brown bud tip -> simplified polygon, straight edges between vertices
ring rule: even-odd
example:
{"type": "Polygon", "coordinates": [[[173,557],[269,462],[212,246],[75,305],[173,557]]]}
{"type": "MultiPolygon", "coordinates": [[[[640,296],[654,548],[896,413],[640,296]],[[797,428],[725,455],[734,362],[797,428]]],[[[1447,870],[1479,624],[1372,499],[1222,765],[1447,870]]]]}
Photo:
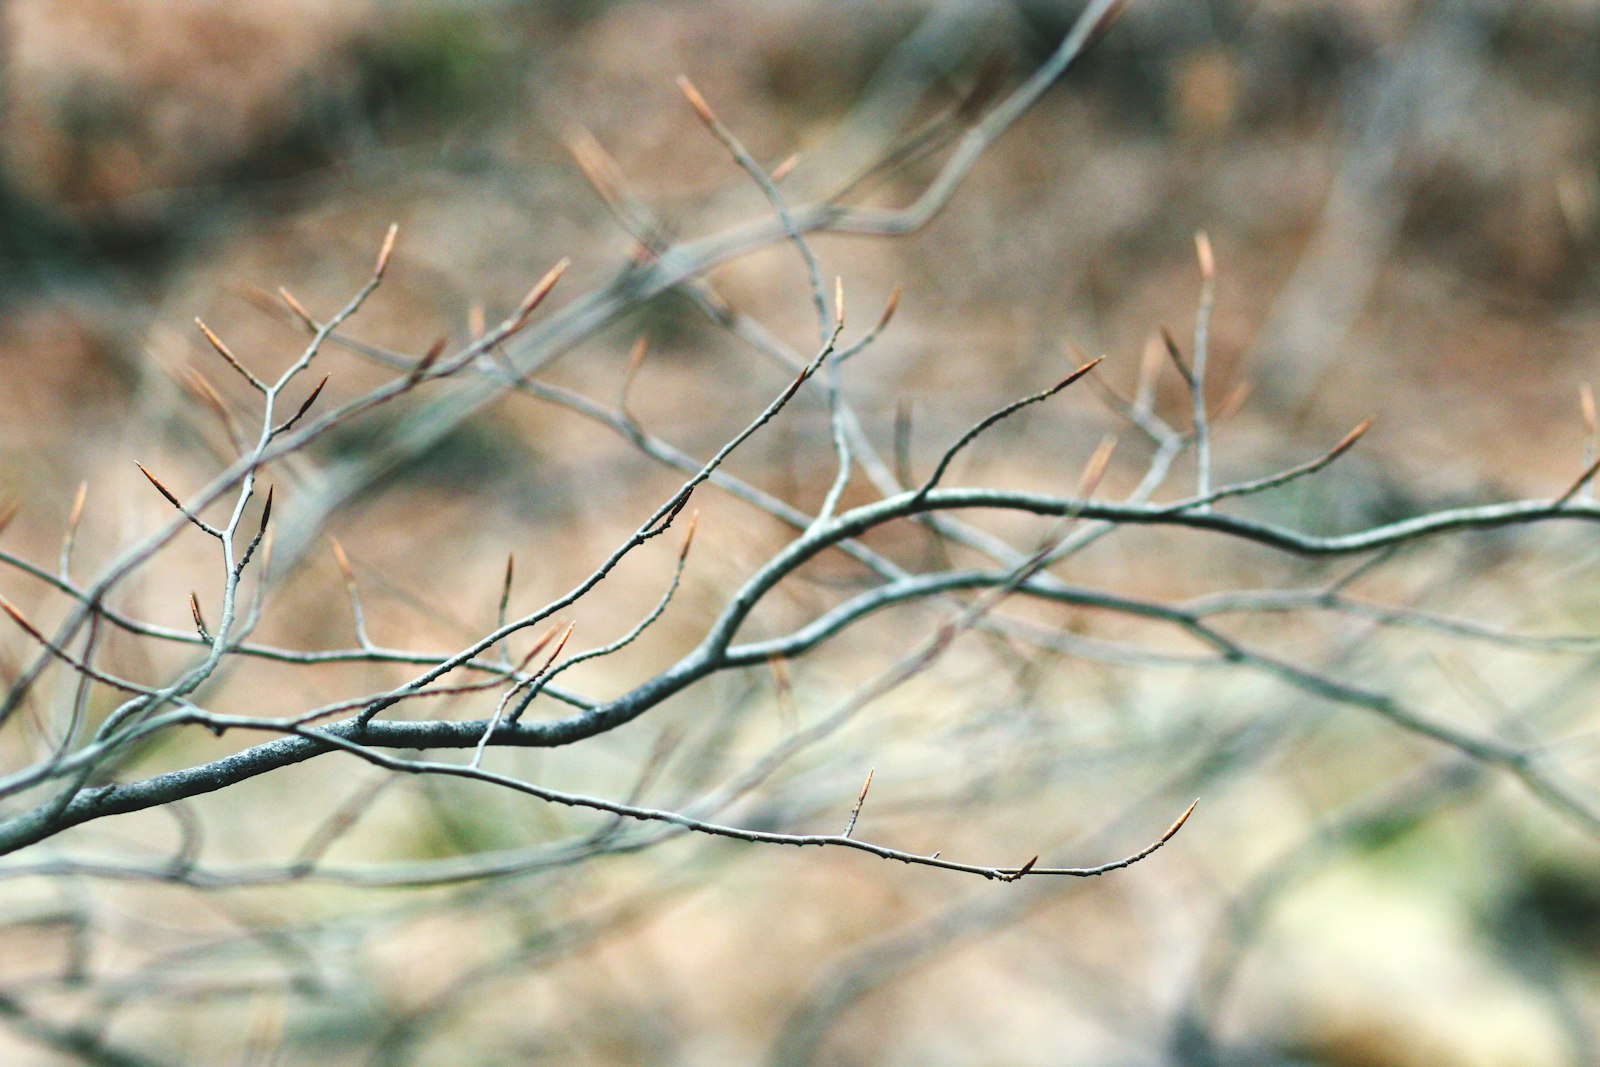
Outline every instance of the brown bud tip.
{"type": "Polygon", "coordinates": [[[341,572],[347,585],[353,583],[355,578],[352,566],[341,544],[337,539],[330,535],[328,539],[336,564],[341,572]]]}
{"type": "Polygon", "coordinates": [[[1162,836],[1160,840],[1165,843],[1178,833],[1186,823],[1195,810],[1198,804],[1198,797],[1174,822],[1162,836]]]}
{"type": "Polygon", "coordinates": [[[391,223],[387,231],[378,256],[374,270],[374,277],[381,280],[386,270],[395,245],[398,232],[398,223],[391,223]]]}
{"type": "Polygon", "coordinates": [[[81,518],[85,505],[88,486],[87,481],[82,481],[78,488],[68,516],[68,528],[76,528],[81,518]]]}
{"type": "Polygon", "coordinates": [[[772,171],[770,176],[773,182],[780,182],[791,173],[800,160],[800,154],[796,153],[791,155],[784,160],[772,171]]]}
{"type": "Polygon", "coordinates": [[[1330,457],[1337,457],[1354,445],[1373,425],[1374,419],[1370,417],[1365,419],[1345,435],[1330,451],[1330,457]]]}
{"type": "Polygon", "coordinates": [[[693,542],[699,519],[699,509],[693,511],[687,525],[683,543],[679,555],[680,564],[687,557],[693,542]]]}
{"type": "Polygon", "coordinates": [[[533,312],[555,286],[570,265],[570,258],[563,258],[549,270],[529,292],[519,306],[515,318],[515,322],[522,323],[533,312]]]}
{"type": "Polygon", "coordinates": [[[1212,246],[1208,236],[1204,231],[1198,231],[1195,236],[1195,241],[1200,271],[1203,281],[1208,284],[1214,281],[1215,275],[1215,264],[1212,246]]]}
{"type": "Polygon", "coordinates": [[[38,642],[45,645],[49,644],[40,631],[35,628],[10,601],[0,595],[0,606],[16,623],[38,642]]]}
{"type": "Polygon", "coordinates": [[[890,295],[878,322],[874,329],[874,333],[879,333],[886,329],[895,314],[900,302],[902,294],[902,287],[896,286],[890,295]]]}
{"type": "Polygon", "coordinates": [[[679,75],[676,80],[677,85],[701,121],[708,126],[717,126],[717,120],[704,98],[692,83],[686,75],[679,75]]]}
{"type": "Polygon", "coordinates": [[[140,464],[135,464],[141,472],[160,493],[166,499],[174,506],[182,510],[177,498],[152,474],[140,464]]]}
{"type": "Polygon", "coordinates": [[[310,329],[316,329],[316,322],[310,314],[290,292],[285,287],[279,287],[278,291],[282,300],[299,319],[310,329]]]}

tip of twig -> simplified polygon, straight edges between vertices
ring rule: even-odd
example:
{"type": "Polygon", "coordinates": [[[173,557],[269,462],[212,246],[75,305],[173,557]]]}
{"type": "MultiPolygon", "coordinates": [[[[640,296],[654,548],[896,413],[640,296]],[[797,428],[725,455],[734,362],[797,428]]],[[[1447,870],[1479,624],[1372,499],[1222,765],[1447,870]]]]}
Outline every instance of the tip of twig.
{"type": "Polygon", "coordinates": [[[271,515],[273,505],[275,486],[269,486],[263,506],[260,523],[260,527],[264,532],[271,515]]]}
{"type": "Polygon", "coordinates": [[[355,578],[353,568],[340,542],[333,535],[328,535],[329,544],[336,563],[347,586],[354,584],[355,578]]]}
{"type": "Polygon", "coordinates": [[[1596,404],[1594,392],[1590,384],[1586,382],[1579,385],[1580,403],[1586,434],[1591,438],[1595,436],[1597,431],[1596,404]]]}
{"type": "Polygon", "coordinates": [[[448,337],[440,336],[433,343],[418,362],[414,365],[407,378],[408,384],[414,384],[426,376],[433,366],[442,355],[448,345],[448,337]]]}
{"type": "Polygon", "coordinates": [[[575,629],[576,621],[574,620],[567,624],[565,629],[561,634],[550,654],[545,665],[546,670],[560,654],[575,629]]]}
{"type": "Polygon", "coordinates": [[[649,343],[647,336],[641,335],[635,342],[630,351],[619,388],[618,401],[619,410],[624,417],[631,420],[632,416],[628,409],[628,400],[632,386],[648,351],[649,343]]]}
{"type": "MultiPolygon", "coordinates": [[[[264,390],[265,386],[256,376],[243,365],[216,333],[209,328],[201,319],[195,318],[195,322],[213,349],[238,373],[259,390],[264,390]]],[[[307,317],[302,315],[303,320],[307,317]]]]}
{"type": "Polygon", "coordinates": [[[289,419],[279,428],[278,433],[286,431],[295,425],[309,410],[318,398],[331,377],[326,375],[324,377],[305,399],[293,416],[289,419]]]}
{"type": "Polygon", "coordinates": [[[390,221],[389,228],[384,236],[384,246],[378,250],[378,261],[373,267],[373,277],[382,280],[385,270],[389,269],[389,257],[395,252],[395,239],[400,233],[400,224],[390,221]]]}
{"type": "Polygon", "coordinates": [[[388,266],[395,244],[398,232],[398,222],[390,224],[388,228],[374,267],[374,278],[382,279],[388,266]]]}
{"type": "Polygon", "coordinates": [[[880,333],[886,329],[896,312],[902,296],[902,288],[897,285],[892,291],[873,331],[875,334],[880,333]]]}
{"type": "Polygon", "coordinates": [[[692,545],[697,527],[700,512],[697,508],[692,514],[688,522],[683,542],[678,557],[680,565],[686,558],[692,545]]]}
{"type": "MultiPolygon", "coordinates": [[[[88,487],[87,480],[80,482],[70,509],[67,524],[69,530],[75,530],[80,522],[85,505],[88,487]]],[[[13,504],[12,511],[7,513],[3,520],[0,520],[0,530],[8,522],[15,509],[13,504]]]]}
{"type": "Polygon", "coordinates": [[[1195,240],[1197,255],[1202,281],[1208,285],[1215,281],[1215,264],[1212,246],[1208,236],[1205,231],[1198,231],[1195,236],[1195,240]]]}
{"type": "Polygon", "coordinates": [[[1086,464],[1079,485],[1079,498],[1085,499],[1093,495],[1097,491],[1118,443],[1117,437],[1112,434],[1106,434],[1097,445],[1086,464]]]}
{"type": "Polygon", "coordinates": [[[773,170],[769,176],[774,183],[780,182],[792,172],[799,161],[801,157],[799,153],[795,153],[783,160],[773,170]]]}
{"type": "Polygon", "coordinates": [[[199,602],[196,593],[191,592],[189,599],[189,604],[194,622],[198,631],[204,636],[207,632],[207,628],[203,618],[199,602]]]}
{"type": "Polygon", "coordinates": [[[182,506],[178,500],[156,477],[140,464],[136,462],[136,466],[165,499],[175,507],[182,511],[182,506]]]}
{"type": "Polygon", "coordinates": [[[521,302],[513,319],[518,325],[523,324],[555,286],[570,265],[571,259],[564,257],[553,266],[533,287],[521,302]]]}
{"type": "Polygon", "coordinates": [[[279,295],[285,304],[306,328],[314,332],[319,328],[316,321],[299,301],[284,287],[280,286],[278,290],[279,295]]]}
{"type": "Polygon", "coordinates": [[[614,206],[620,202],[617,179],[617,168],[593,134],[586,128],[579,126],[572,128],[564,143],[580,172],[605,204],[614,206]]]}
{"type": "Polygon", "coordinates": [[[49,645],[41,632],[31,624],[23,614],[7,599],[0,594],[0,608],[34,639],[42,644],[49,645]]]}
{"type": "Polygon", "coordinates": [[[1163,844],[1170,840],[1181,830],[1195,810],[1199,802],[1198,797],[1173,823],[1159,839],[1163,844]]]}
{"type": "Polygon", "coordinates": [[[717,126],[717,120],[704,98],[686,75],[679,74],[675,80],[678,87],[702,122],[709,127],[717,126]]]}
{"type": "Polygon", "coordinates": [[[1345,435],[1329,452],[1330,460],[1341,455],[1356,443],[1372,426],[1375,421],[1371,416],[1362,421],[1345,435]]]}
{"type": "Polygon", "coordinates": [[[1014,881],[1019,880],[1029,873],[1038,863],[1040,856],[1036,855],[1007,877],[1006,881],[1014,881]]]}
{"type": "Polygon", "coordinates": [[[836,276],[834,320],[836,328],[842,329],[845,319],[844,289],[843,288],[842,277],[836,276]]]}
{"type": "Polygon", "coordinates": [[[1104,355],[1082,363],[1066,376],[1054,387],[1053,392],[1063,389],[1087,375],[1106,359],[1104,355]]]}

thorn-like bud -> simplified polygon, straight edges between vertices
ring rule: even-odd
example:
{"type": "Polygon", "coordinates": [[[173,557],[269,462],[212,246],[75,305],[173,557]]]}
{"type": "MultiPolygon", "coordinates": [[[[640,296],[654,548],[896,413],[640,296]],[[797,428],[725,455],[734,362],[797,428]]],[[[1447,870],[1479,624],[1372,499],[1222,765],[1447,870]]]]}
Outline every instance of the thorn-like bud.
{"type": "Polygon", "coordinates": [[[1370,417],[1365,419],[1350,431],[1330,450],[1329,455],[1330,460],[1341,455],[1356,443],[1373,425],[1374,419],[1370,417]]]}
{"type": "Polygon", "coordinates": [[[49,647],[49,642],[39,630],[33,626],[11,602],[0,594],[0,609],[8,615],[24,630],[39,643],[49,647]]]}
{"type": "Polygon", "coordinates": [[[1195,810],[1199,802],[1197,798],[1174,822],[1162,836],[1159,840],[1163,843],[1169,840],[1181,830],[1195,810]]]}
{"type": "Polygon", "coordinates": [[[896,286],[891,293],[873,331],[876,334],[885,330],[894,316],[901,300],[902,290],[900,286],[896,286]]]}
{"type": "Polygon", "coordinates": [[[434,342],[419,361],[414,365],[407,378],[407,385],[413,385],[426,376],[433,366],[442,355],[448,345],[448,337],[440,336],[434,342]]]}
{"type": "MultiPolygon", "coordinates": [[[[69,530],[75,530],[80,522],[86,502],[88,481],[81,481],[75,495],[73,503],[69,511],[67,526],[69,530]]],[[[10,521],[8,515],[5,521],[10,521]]],[[[4,524],[0,523],[0,529],[4,524]]]]}
{"type": "Polygon", "coordinates": [[[703,97],[686,75],[679,75],[676,79],[676,83],[694,111],[703,123],[709,127],[714,127],[718,125],[718,121],[703,97]]]}
{"type": "Polygon", "coordinates": [[[1085,466],[1079,485],[1079,498],[1088,498],[1096,492],[1107,469],[1118,442],[1117,436],[1108,433],[1100,441],[1085,466]]]}
{"type": "Polygon", "coordinates": [[[681,565],[686,558],[692,545],[697,527],[700,511],[697,509],[691,513],[678,559],[681,565]]]}
{"type": "Polygon", "coordinates": [[[203,637],[208,636],[208,629],[204,621],[197,595],[193,591],[188,598],[193,620],[199,633],[203,637]]]}
{"type": "Polygon", "coordinates": [[[299,301],[285,288],[280,286],[278,292],[282,300],[302,323],[308,329],[314,332],[319,328],[316,321],[299,301]]]}
{"type": "Polygon", "coordinates": [[[329,376],[325,376],[305,399],[293,416],[280,426],[276,432],[280,433],[287,431],[300,420],[312,406],[329,380],[329,376]]]}
{"type": "Polygon", "coordinates": [[[265,386],[256,375],[244,366],[221,339],[200,319],[196,317],[195,322],[213,348],[233,369],[247,380],[252,386],[261,391],[265,391],[265,386]]]}
{"type": "Polygon", "coordinates": [[[353,568],[340,542],[330,534],[328,540],[336,563],[347,587],[354,585],[355,579],[353,568]]]}
{"type": "Polygon", "coordinates": [[[592,133],[584,127],[577,127],[569,134],[565,144],[580,171],[606,205],[615,206],[622,200],[619,191],[620,177],[617,166],[592,133]]]}
{"type": "Polygon", "coordinates": [[[529,292],[520,304],[512,320],[516,326],[521,326],[555,286],[571,263],[570,258],[563,258],[544,275],[529,292]]]}
{"type": "Polygon", "coordinates": [[[395,245],[398,232],[398,223],[391,223],[387,231],[378,256],[374,270],[374,279],[382,279],[387,268],[395,245]]]}
{"type": "Polygon", "coordinates": [[[845,319],[845,309],[842,277],[836,276],[835,293],[835,326],[842,329],[845,319]]]}
{"type": "Polygon", "coordinates": [[[1215,262],[1211,243],[1207,234],[1203,231],[1198,231],[1195,236],[1197,255],[1202,281],[1208,285],[1215,281],[1215,262]]]}
{"type": "Polygon", "coordinates": [[[802,157],[796,152],[785,159],[771,172],[770,177],[774,183],[780,182],[791,173],[802,157]]]}
{"type": "Polygon", "coordinates": [[[152,474],[140,464],[136,463],[137,467],[164,498],[176,508],[183,512],[182,505],[174,495],[152,474]]]}

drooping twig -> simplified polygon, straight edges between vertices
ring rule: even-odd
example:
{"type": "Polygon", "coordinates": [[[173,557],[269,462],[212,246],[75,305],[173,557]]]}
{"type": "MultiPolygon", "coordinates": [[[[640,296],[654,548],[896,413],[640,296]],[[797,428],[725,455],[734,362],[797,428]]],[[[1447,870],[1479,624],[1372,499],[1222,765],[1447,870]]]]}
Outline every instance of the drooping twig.
{"type": "Polygon", "coordinates": [[[946,450],[928,479],[917,492],[914,499],[920,502],[939,484],[956,455],[985,431],[1023,408],[1046,400],[1079,380],[1102,362],[1102,357],[1081,366],[1051,387],[1007,404],[980,420],[970,428],[946,450]]]}

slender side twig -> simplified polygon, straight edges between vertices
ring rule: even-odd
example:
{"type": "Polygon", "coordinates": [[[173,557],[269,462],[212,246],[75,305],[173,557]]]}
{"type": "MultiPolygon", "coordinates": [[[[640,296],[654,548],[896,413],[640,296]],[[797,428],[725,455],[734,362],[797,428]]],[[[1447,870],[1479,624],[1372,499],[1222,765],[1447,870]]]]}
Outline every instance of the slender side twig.
{"type": "MultiPolygon", "coordinates": [[[[1210,325],[1215,293],[1215,264],[1210,240],[1204,232],[1196,233],[1196,249],[1202,282],[1195,323],[1193,365],[1191,387],[1193,433],[1195,442],[1197,476],[1196,495],[1204,499],[1211,494],[1211,448],[1206,393],[1210,325]]],[[[1200,507],[1208,510],[1212,504],[1208,502],[1200,507]]]]}
{"type": "Polygon", "coordinates": [[[926,482],[917,491],[912,500],[920,503],[939,484],[956,455],[988,429],[1025,407],[1038,403],[1053,396],[1074,383],[1094,369],[1102,361],[1103,357],[1081,366],[1055,384],[1044,390],[1008,403],[977,422],[958,438],[944,453],[926,482]]]}

